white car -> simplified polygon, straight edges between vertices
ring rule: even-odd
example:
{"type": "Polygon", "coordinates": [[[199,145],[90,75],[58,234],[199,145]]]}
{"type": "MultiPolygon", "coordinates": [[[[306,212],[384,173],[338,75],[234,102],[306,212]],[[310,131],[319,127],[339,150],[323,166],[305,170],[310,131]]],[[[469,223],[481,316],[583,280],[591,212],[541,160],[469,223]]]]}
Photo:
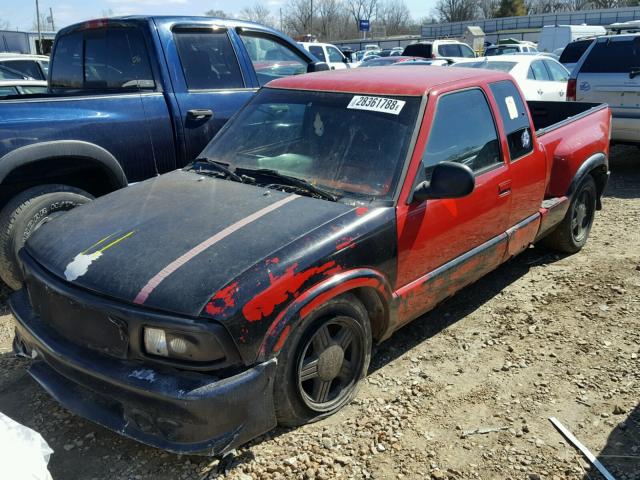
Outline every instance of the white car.
{"type": "Polygon", "coordinates": [[[565,101],[569,72],[562,64],[550,57],[543,55],[530,55],[505,55],[486,57],[472,61],[456,63],[451,67],[474,68],[482,68],[501,71],[509,73],[514,77],[524,94],[527,100],[565,101]]]}
{"type": "Polygon", "coordinates": [[[11,53],[0,53],[0,65],[21,73],[25,76],[37,80],[46,80],[49,66],[49,57],[42,55],[38,55],[11,53]]]}
{"type": "Polygon", "coordinates": [[[38,80],[0,80],[0,99],[2,99],[9,96],[34,94],[47,93],[48,90],[46,81],[38,80]]]}
{"type": "Polygon", "coordinates": [[[300,42],[299,44],[319,60],[328,64],[331,70],[345,69],[350,68],[348,61],[344,55],[336,46],[327,43],[309,42],[300,42]]]}
{"type": "Polygon", "coordinates": [[[419,42],[407,45],[403,51],[402,56],[415,56],[429,59],[442,58],[475,58],[476,54],[467,44],[454,40],[435,40],[429,41],[419,42]]]}

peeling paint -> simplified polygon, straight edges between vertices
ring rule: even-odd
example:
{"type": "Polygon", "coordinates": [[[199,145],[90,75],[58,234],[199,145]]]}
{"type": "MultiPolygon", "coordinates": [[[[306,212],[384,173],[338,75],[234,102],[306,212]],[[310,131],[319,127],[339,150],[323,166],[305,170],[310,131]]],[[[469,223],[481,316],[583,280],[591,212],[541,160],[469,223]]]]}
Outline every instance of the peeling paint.
{"type": "Polygon", "coordinates": [[[355,247],[354,238],[352,237],[342,237],[340,240],[342,241],[336,245],[336,251],[338,251],[347,248],[353,248],[355,247]]]}
{"type": "Polygon", "coordinates": [[[287,301],[291,296],[295,298],[300,294],[299,290],[309,279],[316,275],[330,276],[341,271],[341,267],[337,266],[335,261],[331,261],[317,267],[312,267],[306,270],[296,273],[297,263],[288,268],[281,276],[276,276],[269,272],[270,285],[265,290],[258,294],[245,305],[243,309],[244,317],[251,322],[260,320],[271,315],[274,311],[277,305],[281,304],[287,301]]]}
{"type": "Polygon", "coordinates": [[[355,209],[356,215],[361,216],[367,213],[369,209],[366,207],[359,207],[355,209]]]}
{"type": "Polygon", "coordinates": [[[213,316],[223,314],[226,310],[235,306],[235,300],[234,296],[238,290],[238,282],[234,282],[216,293],[211,299],[206,306],[206,312],[213,316]]]}
{"type": "Polygon", "coordinates": [[[276,353],[280,351],[289,335],[291,330],[291,325],[287,325],[283,330],[278,339],[274,347],[274,352],[276,353]]]}
{"type": "Polygon", "coordinates": [[[73,260],[68,264],[64,272],[65,277],[67,281],[73,281],[86,274],[91,264],[101,257],[104,252],[115,245],[134,234],[136,231],[131,231],[109,243],[105,246],[91,253],[86,253],[90,250],[100,245],[105,242],[115,234],[112,234],[100,240],[92,245],[87,249],[75,256],[73,260]]]}

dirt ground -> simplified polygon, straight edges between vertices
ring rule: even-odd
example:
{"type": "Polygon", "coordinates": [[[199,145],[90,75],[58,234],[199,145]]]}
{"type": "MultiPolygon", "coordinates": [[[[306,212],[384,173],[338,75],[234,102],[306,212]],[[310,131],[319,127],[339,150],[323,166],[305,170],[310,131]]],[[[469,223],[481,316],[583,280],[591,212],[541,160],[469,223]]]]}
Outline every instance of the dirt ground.
{"type": "Polygon", "coordinates": [[[443,304],[434,311],[399,331],[394,337],[376,349],[370,373],[355,401],[340,413],[321,422],[292,430],[277,429],[222,460],[172,455],[128,440],[75,416],[58,406],[27,374],[28,361],[11,355],[13,320],[5,305],[7,290],[0,292],[0,411],[40,432],[55,451],[49,465],[54,479],[148,479],[279,478],[322,479],[345,478],[523,479],[601,479],[550,424],[548,417],[555,416],[594,453],[618,480],[640,479],[640,177],[640,150],[630,147],[614,148],[611,163],[612,176],[602,211],[598,213],[588,246],[579,254],[563,258],[540,248],[532,248],[443,304]],[[464,434],[477,429],[501,429],[487,433],[464,434]]]}

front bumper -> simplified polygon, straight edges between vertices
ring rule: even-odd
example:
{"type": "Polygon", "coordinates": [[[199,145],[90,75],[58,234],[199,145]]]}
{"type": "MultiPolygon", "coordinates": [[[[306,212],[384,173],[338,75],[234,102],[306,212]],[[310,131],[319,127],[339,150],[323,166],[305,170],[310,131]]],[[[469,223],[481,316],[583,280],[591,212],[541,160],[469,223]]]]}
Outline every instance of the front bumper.
{"type": "Polygon", "coordinates": [[[182,454],[220,455],[252,439],[276,426],[273,398],[273,385],[276,363],[273,359],[230,377],[220,378],[211,375],[168,368],[151,367],[146,364],[112,358],[72,344],[49,329],[32,310],[26,292],[22,290],[11,297],[10,306],[17,322],[14,349],[17,353],[32,356],[33,351],[38,353],[28,372],[59,402],[70,411],[116,432],[149,445],[182,454]]]}

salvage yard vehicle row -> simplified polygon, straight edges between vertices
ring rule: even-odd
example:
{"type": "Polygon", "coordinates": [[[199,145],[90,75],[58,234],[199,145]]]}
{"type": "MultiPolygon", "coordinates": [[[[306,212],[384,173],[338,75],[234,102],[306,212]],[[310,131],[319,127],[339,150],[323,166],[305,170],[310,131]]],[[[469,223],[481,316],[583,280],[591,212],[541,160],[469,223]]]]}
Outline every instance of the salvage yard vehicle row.
{"type": "Polygon", "coordinates": [[[608,178],[610,113],[607,105],[526,101],[508,73],[433,67],[414,70],[409,79],[401,66],[346,70],[277,79],[264,88],[220,132],[192,165],[103,197],[39,228],[21,251],[27,285],[9,301],[17,323],[14,351],[35,358],[29,373],[67,409],[139,441],[180,453],[222,454],[278,425],[296,425],[332,415],[352,399],[368,368],[372,345],[539,240],[562,252],[575,253],[585,245],[608,178]]]}

